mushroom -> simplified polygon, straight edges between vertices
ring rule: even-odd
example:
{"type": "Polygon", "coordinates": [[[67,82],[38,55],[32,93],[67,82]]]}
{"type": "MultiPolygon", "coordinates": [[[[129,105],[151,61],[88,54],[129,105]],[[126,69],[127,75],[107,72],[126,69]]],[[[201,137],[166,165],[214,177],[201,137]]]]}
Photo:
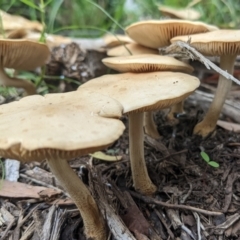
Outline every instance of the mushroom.
{"type": "Polygon", "coordinates": [[[44,64],[48,58],[50,54],[50,52],[47,45],[40,43],[24,40],[20,40],[0,39],[0,58],[1,56],[0,65],[0,84],[6,86],[11,86],[24,88],[27,94],[30,95],[37,93],[35,87],[33,83],[20,79],[8,76],[3,68],[12,68],[16,70],[32,70],[44,64]]]}
{"type": "MultiPolygon", "coordinates": [[[[36,32],[22,28],[23,29],[18,29],[10,32],[7,36],[8,39],[22,39],[38,42],[41,37],[41,33],[40,32],[36,32]]],[[[45,33],[45,38],[47,46],[51,49],[51,48],[59,46],[63,44],[68,44],[72,43],[72,40],[70,38],[59,35],[57,35],[49,34],[45,33]]]]}
{"type": "Polygon", "coordinates": [[[125,32],[136,42],[146,47],[158,49],[158,48],[170,45],[170,39],[176,36],[191,34],[202,33],[212,31],[219,29],[217,27],[200,22],[196,22],[184,20],[176,20],[170,19],[172,20],[154,20],[142,21],[132,24],[125,29],[125,32]]]}
{"type": "Polygon", "coordinates": [[[133,40],[126,35],[120,34],[122,35],[118,34],[114,35],[115,34],[105,34],[107,35],[103,36],[103,40],[105,44],[106,49],[107,48],[111,48],[124,44],[133,43],[133,40]]]}
{"type": "MultiPolygon", "coordinates": [[[[143,54],[141,55],[136,55],[120,57],[116,57],[104,58],[102,61],[105,65],[119,72],[130,72],[141,73],[145,72],[164,71],[173,71],[178,72],[176,71],[187,73],[192,73],[193,69],[190,65],[180,61],[172,57],[162,56],[150,54],[143,54]]],[[[160,138],[157,128],[156,124],[154,123],[153,114],[150,112],[146,112],[144,115],[144,127],[145,133],[152,137],[152,138],[156,139],[160,138]]],[[[179,106],[179,104],[176,105],[179,106]]]]}
{"type": "Polygon", "coordinates": [[[167,6],[159,6],[158,8],[159,10],[162,14],[171,18],[187,20],[196,20],[200,18],[201,16],[201,14],[199,12],[192,8],[177,9],[167,6]]]}
{"type": "Polygon", "coordinates": [[[158,54],[158,50],[156,50],[142,46],[139,44],[134,43],[130,43],[125,45],[115,47],[108,50],[107,53],[108,56],[125,56],[141,54],[158,54]]]}
{"type": "Polygon", "coordinates": [[[105,65],[119,72],[131,72],[140,73],[144,72],[165,71],[175,71],[188,73],[192,73],[194,69],[191,66],[172,57],[156,55],[152,54],[141,54],[139,55],[124,56],[114,57],[104,58],[102,61],[105,65]]]}
{"type": "MultiPolygon", "coordinates": [[[[190,37],[191,41],[191,45],[197,50],[203,54],[209,56],[220,56],[220,68],[227,71],[229,74],[233,74],[234,63],[237,55],[240,54],[240,30],[220,30],[216,31],[202,34],[198,34],[187,36],[179,36],[172,39],[171,42],[182,41],[187,42],[190,37]]],[[[218,85],[214,98],[207,113],[202,121],[195,126],[194,130],[194,134],[200,135],[204,137],[208,136],[215,128],[224,103],[230,89],[232,85],[232,81],[227,79],[221,75],[219,78],[218,85]]]]}
{"type": "Polygon", "coordinates": [[[1,10],[0,9],[0,13],[3,29],[5,31],[10,31],[20,29],[22,28],[35,31],[40,32],[43,30],[43,25],[40,23],[36,21],[31,21],[21,16],[16,15],[12,15],[1,10]]]}
{"type": "Polygon", "coordinates": [[[18,101],[0,106],[0,156],[8,158],[14,158],[26,163],[33,161],[41,161],[46,159],[51,170],[68,193],[77,206],[82,217],[87,238],[97,240],[107,238],[106,233],[106,226],[95,201],[87,187],[83,183],[71,168],[67,162],[71,158],[86,154],[106,148],[119,138],[125,128],[122,122],[118,119],[122,113],[122,106],[115,100],[101,94],[83,90],[80,94],[76,91],[67,93],[51,94],[43,96],[37,95],[25,97],[18,101]]]}
{"type": "Polygon", "coordinates": [[[136,190],[144,194],[149,195],[153,194],[156,190],[156,186],[151,181],[148,174],[144,157],[143,122],[143,112],[156,110],[166,108],[181,101],[193,92],[199,85],[199,80],[195,77],[183,73],[175,72],[152,72],[148,73],[143,73],[139,74],[135,73],[126,73],[111,75],[106,75],[93,79],[82,85],[78,88],[80,92],[85,89],[104,94],[113,98],[120,102],[123,107],[123,113],[129,113],[129,134],[130,156],[130,160],[134,186],[136,190]]]}

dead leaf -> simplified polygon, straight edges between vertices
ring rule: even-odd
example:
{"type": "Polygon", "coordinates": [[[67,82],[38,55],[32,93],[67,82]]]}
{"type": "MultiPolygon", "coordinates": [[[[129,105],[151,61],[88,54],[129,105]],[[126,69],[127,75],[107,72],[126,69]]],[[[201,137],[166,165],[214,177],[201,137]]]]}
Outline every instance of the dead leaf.
{"type": "MultiPolygon", "coordinates": [[[[0,190],[0,196],[4,197],[15,198],[41,198],[40,192],[47,191],[50,189],[45,187],[39,186],[32,186],[24,183],[16,182],[12,182],[5,180],[2,183],[0,190]]],[[[51,196],[55,195],[60,193],[60,191],[52,190],[51,188],[51,196]]]]}
{"type": "Polygon", "coordinates": [[[89,155],[97,159],[107,161],[118,161],[122,159],[122,156],[115,156],[107,155],[104,153],[100,151],[98,151],[92,154],[89,155]]]}
{"type": "Polygon", "coordinates": [[[124,222],[129,229],[131,231],[135,234],[141,234],[147,236],[148,236],[149,232],[149,230],[151,227],[147,220],[145,218],[142,213],[136,205],[131,205],[131,206],[127,208],[127,212],[122,218],[124,222]]]}
{"type": "Polygon", "coordinates": [[[235,132],[240,132],[240,124],[227,122],[226,121],[218,120],[217,123],[217,125],[227,130],[235,132]]]}

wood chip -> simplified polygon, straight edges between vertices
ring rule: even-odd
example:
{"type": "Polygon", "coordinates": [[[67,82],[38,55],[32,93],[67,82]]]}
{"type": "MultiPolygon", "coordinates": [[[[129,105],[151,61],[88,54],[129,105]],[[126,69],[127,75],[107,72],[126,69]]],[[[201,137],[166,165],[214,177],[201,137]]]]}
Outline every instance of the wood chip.
{"type": "Polygon", "coordinates": [[[228,122],[220,120],[218,120],[217,123],[217,125],[227,130],[234,132],[240,132],[240,124],[228,122]]]}
{"type": "Polygon", "coordinates": [[[32,186],[24,183],[16,182],[12,182],[5,180],[4,180],[2,184],[2,188],[0,190],[0,196],[4,197],[13,198],[41,198],[41,192],[44,192],[45,196],[54,197],[52,196],[57,195],[61,193],[60,191],[50,189],[50,188],[36,186],[32,186]]]}

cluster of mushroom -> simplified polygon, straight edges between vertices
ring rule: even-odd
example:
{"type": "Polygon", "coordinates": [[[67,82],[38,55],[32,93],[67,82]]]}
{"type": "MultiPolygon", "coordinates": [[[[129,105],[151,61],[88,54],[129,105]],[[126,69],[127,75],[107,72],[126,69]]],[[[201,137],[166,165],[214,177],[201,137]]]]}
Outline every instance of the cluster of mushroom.
{"type": "MultiPolygon", "coordinates": [[[[233,69],[236,56],[240,53],[240,30],[220,30],[213,26],[198,22],[178,20],[162,20],[158,21],[152,20],[150,21],[144,21],[133,24],[126,28],[126,33],[136,42],[132,53],[134,56],[136,47],[140,48],[144,48],[144,51],[155,51],[159,48],[167,46],[177,41],[191,41],[191,46],[192,46],[201,53],[207,56],[220,56],[220,68],[221,68],[231,74],[233,73],[233,69]]],[[[231,87],[232,82],[220,76],[217,90],[213,101],[203,120],[195,126],[193,133],[205,137],[213,132],[222,109],[223,105],[231,87]]],[[[174,121],[174,113],[183,111],[182,103],[177,104],[170,111],[167,118],[171,121],[174,121]]],[[[159,133],[153,134],[153,131],[147,129],[153,129],[149,123],[152,117],[149,113],[147,116],[148,121],[146,121],[145,131],[153,137],[157,137],[159,133]]],[[[125,48],[129,47],[130,53],[133,43],[130,45],[125,45],[125,48]]],[[[117,50],[115,49],[108,50],[112,54],[117,50]]],[[[125,54],[128,52],[125,49],[125,54]]],[[[117,48],[124,48],[122,46],[117,48]]]]}
{"type": "MultiPolygon", "coordinates": [[[[134,186],[136,190],[146,195],[150,195],[156,192],[157,188],[152,182],[148,174],[144,157],[143,134],[143,113],[171,107],[181,102],[199,86],[200,82],[196,77],[189,75],[193,70],[191,66],[170,57],[156,55],[157,48],[169,45],[171,38],[182,35],[193,34],[215,30],[213,35],[217,36],[215,27],[198,22],[167,20],[135,23],[126,29],[127,34],[139,44],[131,43],[149,50],[148,54],[109,58],[102,60],[106,65],[122,73],[105,75],[91,80],[79,87],[77,91],[66,93],[48,94],[44,96],[29,96],[18,101],[0,106],[0,156],[18,159],[24,162],[47,160],[51,170],[56,176],[76,204],[82,216],[85,228],[85,233],[88,239],[106,239],[107,234],[104,220],[91,193],[69,166],[67,162],[71,158],[106,148],[119,138],[125,127],[119,119],[123,114],[129,114],[129,130],[130,160],[134,186]]],[[[152,115],[147,114],[146,118],[145,131],[150,132],[155,137],[159,137],[156,127],[152,123],[152,115]]],[[[1,61],[2,67],[6,67],[8,47],[3,47],[1,61]]],[[[19,48],[15,47],[17,51],[12,47],[11,52],[16,52],[16,56],[10,60],[9,66],[13,67],[17,60],[19,48]]],[[[17,64],[17,69],[21,69],[25,65],[25,60],[17,64]]],[[[232,55],[233,47],[223,47],[229,51],[227,55],[232,55]]],[[[43,63],[49,53],[48,49],[42,59],[43,63]]],[[[223,63],[231,62],[224,58],[223,63]]],[[[35,66],[32,59],[31,67],[35,66]]],[[[44,51],[45,45],[41,45],[44,51]]]]}
{"type": "Polygon", "coordinates": [[[106,226],[95,201],[87,188],[68,165],[66,161],[71,158],[99,150],[107,147],[121,135],[124,129],[124,124],[118,119],[125,113],[129,113],[130,157],[134,185],[137,190],[145,194],[153,194],[157,188],[151,181],[148,175],[143,150],[143,112],[166,108],[181,101],[194,91],[199,85],[199,80],[192,76],[176,71],[191,72],[192,68],[186,64],[164,56],[165,61],[169,60],[169,64],[161,64],[162,57],[154,55],[153,59],[157,57],[157,63],[151,63],[151,56],[145,56],[145,60],[137,69],[152,69],[147,73],[126,73],[111,75],[106,75],[92,80],[82,85],[77,91],[68,93],[48,94],[43,97],[37,95],[25,97],[19,101],[0,106],[0,156],[18,159],[24,162],[47,160],[51,170],[56,176],[76,204],[82,216],[85,228],[85,233],[89,239],[106,239],[106,226]]]}
{"type": "MultiPolygon", "coordinates": [[[[171,38],[182,35],[187,35],[192,34],[203,33],[218,30],[215,26],[205,24],[201,22],[197,22],[182,20],[157,20],[143,21],[135,23],[126,28],[126,32],[130,37],[134,43],[129,43],[124,46],[119,46],[111,49],[106,53],[111,56],[128,55],[132,54],[133,55],[152,54],[147,58],[151,58],[154,54],[159,56],[153,58],[160,58],[157,48],[169,46],[171,38]]],[[[146,113],[144,119],[145,119],[144,124],[145,132],[149,135],[154,138],[160,138],[156,127],[153,121],[153,113],[146,113]]],[[[183,103],[181,102],[172,107],[167,117],[168,120],[173,123],[177,121],[174,116],[175,113],[183,112],[183,103]]],[[[194,70],[188,64],[188,68],[186,68],[187,64],[185,64],[185,69],[178,69],[170,68],[167,70],[176,71],[180,71],[190,73],[194,70]]],[[[141,69],[141,71],[151,71],[151,69],[141,69]]],[[[133,59],[137,59],[136,55],[133,59]]],[[[129,71],[137,71],[132,69],[129,71]]],[[[163,63],[165,58],[163,58],[162,61],[163,63]]],[[[141,60],[137,61],[143,61],[141,56],[141,60]]],[[[164,70],[164,66],[163,68],[159,70],[164,70]]],[[[133,56],[128,58],[133,58],[133,56]]],[[[154,60],[150,61],[153,62],[154,60]]]]}

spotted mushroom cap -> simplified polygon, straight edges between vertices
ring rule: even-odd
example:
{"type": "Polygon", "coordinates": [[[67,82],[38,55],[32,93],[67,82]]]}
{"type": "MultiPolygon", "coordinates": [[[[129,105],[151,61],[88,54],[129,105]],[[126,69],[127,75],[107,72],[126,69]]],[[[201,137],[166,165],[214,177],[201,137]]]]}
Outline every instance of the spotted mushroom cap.
{"type": "Polygon", "coordinates": [[[47,158],[55,159],[60,158],[68,159],[105,148],[119,138],[125,128],[122,122],[118,119],[122,114],[122,106],[115,100],[101,94],[83,90],[80,92],[74,92],[53,94],[48,94],[44,96],[37,95],[26,97],[18,101],[0,106],[0,156],[17,159],[24,162],[35,161],[41,161],[47,158]]]}
{"type": "Polygon", "coordinates": [[[0,65],[5,68],[11,68],[19,70],[32,70],[36,68],[45,64],[47,60],[50,55],[50,51],[46,44],[25,40],[11,39],[0,39],[0,65]]]}
{"type": "Polygon", "coordinates": [[[192,34],[200,33],[205,32],[214,31],[218,29],[217,27],[200,22],[196,22],[184,20],[176,20],[170,19],[172,20],[155,20],[141,21],[133,24],[129,26],[125,29],[126,33],[136,42],[144,46],[152,48],[158,48],[170,45],[170,39],[176,36],[192,34]]]}
{"type": "Polygon", "coordinates": [[[139,44],[134,43],[130,43],[123,46],[123,45],[112,48],[107,51],[107,55],[110,56],[128,56],[132,54],[132,55],[141,54],[159,54],[157,50],[145,47],[139,44]]]}
{"type": "Polygon", "coordinates": [[[185,36],[179,36],[172,39],[171,40],[172,43],[178,41],[182,41],[186,42],[190,39],[191,46],[195,48],[200,52],[205,55],[210,56],[233,55],[237,55],[240,54],[240,30],[217,30],[217,31],[205,33],[203,34],[197,34],[185,36]]]}
{"type": "Polygon", "coordinates": [[[192,8],[178,9],[173,8],[168,6],[159,6],[158,8],[161,13],[166,16],[168,16],[172,18],[182,19],[185,20],[196,20],[200,18],[201,16],[201,14],[199,12],[192,8]]]}
{"type": "Polygon", "coordinates": [[[195,90],[199,86],[200,82],[198,78],[190,75],[178,72],[151,72],[149,73],[133,73],[111,74],[102,76],[91,80],[85,83],[78,88],[80,92],[85,89],[104,94],[113,98],[120,102],[123,107],[123,113],[145,111],[152,111],[169,107],[183,100],[195,90]]]}
{"type": "Polygon", "coordinates": [[[137,55],[118,57],[113,57],[105,58],[101,61],[108,67],[120,72],[134,72],[139,73],[143,72],[164,71],[176,71],[188,73],[192,73],[194,69],[188,64],[180,61],[172,57],[164,56],[149,54],[143,54],[141,55],[137,55]]]}

